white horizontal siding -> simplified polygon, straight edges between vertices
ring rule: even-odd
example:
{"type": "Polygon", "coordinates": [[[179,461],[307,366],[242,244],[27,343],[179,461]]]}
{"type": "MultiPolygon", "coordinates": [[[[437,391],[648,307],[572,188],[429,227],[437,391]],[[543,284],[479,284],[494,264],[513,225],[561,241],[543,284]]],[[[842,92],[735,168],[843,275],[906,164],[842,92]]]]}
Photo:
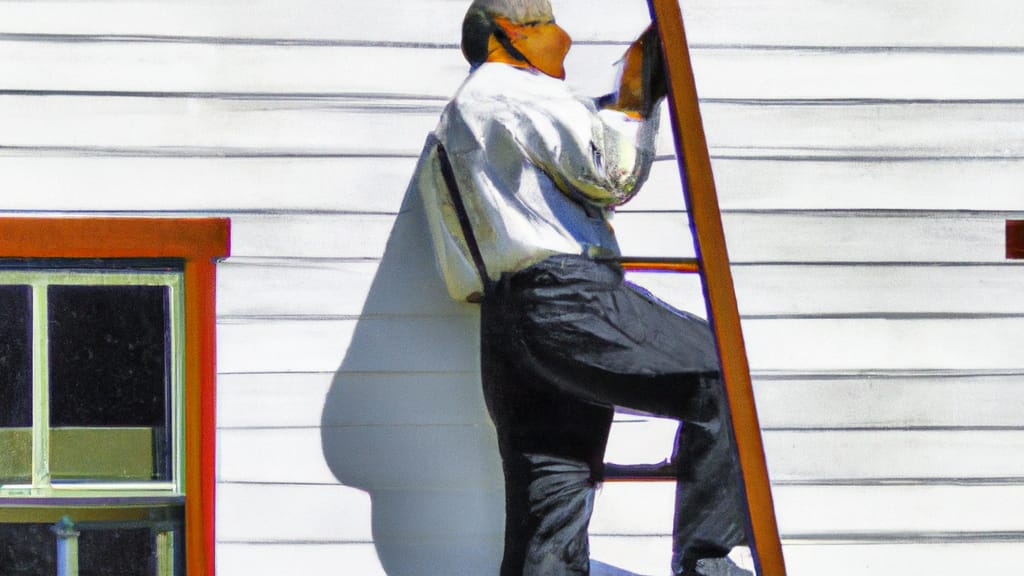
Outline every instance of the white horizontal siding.
{"type": "MultiPolygon", "coordinates": [[[[927,264],[911,266],[901,263],[867,265],[830,263],[779,265],[753,263],[732,268],[740,314],[746,318],[776,316],[838,316],[867,317],[1015,315],[1024,312],[1024,304],[1019,296],[1024,270],[1017,266],[1002,264],[988,266],[927,264]]],[[[685,309],[696,309],[702,307],[696,285],[697,278],[655,273],[633,273],[630,278],[653,291],[659,296],[685,309]]]]}
{"type": "MultiPolygon", "coordinates": [[[[25,191],[4,200],[9,210],[138,212],[157,211],[182,212],[394,212],[401,203],[416,158],[308,157],[268,158],[113,156],[24,155],[6,156],[0,150],[0,187],[25,191]]],[[[1024,181],[1024,164],[1016,160],[954,159],[860,159],[849,154],[846,159],[821,160],[785,158],[775,159],[712,159],[722,210],[859,210],[1024,211],[1024,194],[1020,194],[1020,182],[1024,181]]],[[[676,210],[682,206],[677,165],[671,159],[655,163],[649,183],[625,210],[676,210]]],[[[895,137],[904,130],[879,127],[878,131],[895,137]]]]}
{"type": "MultiPolygon", "coordinates": [[[[843,486],[797,487],[779,486],[773,490],[783,537],[791,541],[820,541],[835,537],[849,541],[864,540],[884,543],[885,539],[901,540],[928,533],[938,536],[977,531],[991,539],[1024,531],[1024,499],[1016,486],[843,486]]],[[[372,534],[348,528],[356,523],[339,522],[339,517],[369,517],[369,498],[361,492],[341,486],[247,485],[229,483],[221,485],[218,508],[222,515],[218,537],[222,541],[286,542],[291,541],[334,543],[366,541],[372,534]],[[257,521],[268,516],[275,519],[274,523],[257,521]],[[259,510],[253,510],[252,501],[262,502],[259,510]]],[[[409,525],[434,521],[436,532],[424,538],[462,538],[472,531],[497,524],[500,541],[500,500],[496,510],[483,510],[494,506],[494,498],[477,499],[460,490],[412,492],[382,490],[374,494],[376,508],[380,496],[382,512],[403,513],[409,525]],[[490,523],[478,524],[475,512],[495,512],[490,523]]],[[[648,526],[671,527],[673,484],[666,482],[643,483],[606,483],[602,488],[591,530],[594,535],[647,535],[648,526]]],[[[409,529],[390,525],[388,530],[405,531],[409,529]]]]}
{"type": "MultiPolygon", "coordinates": [[[[1011,265],[922,265],[913,267],[897,264],[869,266],[826,264],[752,264],[736,266],[733,271],[741,315],[747,317],[837,315],[855,316],[958,315],[1024,315],[1024,301],[1019,297],[1024,275],[1024,269],[1011,265]]],[[[363,312],[379,265],[378,261],[300,261],[247,259],[237,258],[221,265],[218,285],[219,311],[224,319],[259,317],[354,317],[363,312]]],[[[442,300],[437,303],[414,298],[418,286],[390,285],[375,288],[372,313],[429,315],[469,313],[471,309],[442,300]]],[[[628,278],[679,308],[703,313],[704,304],[699,279],[693,275],[633,272],[628,278]]]]}
{"type": "Polygon", "coordinates": [[[762,426],[767,428],[832,430],[851,429],[874,430],[897,429],[932,429],[939,438],[943,429],[1019,429],[1022,423],[1020,415],[1024,412],[1024,374],[979,374],[929,371],[917,374],[898,373],[858,374],[829,378],[825,377],[797,378],[782,376],[778,378],[755,378],[755,388],[762,426]]]}
{"type": "Polygon", "coordinates": [[[221,444],[220,479],[226,482],[331,485],[339,479],[349,485],[371,490],[482,490],[500,484],[502,478],[493,429],[488,422],[451,424],[327,425],[322,428],[253,430],[224,430],[219,433],[221,444]],[[332,460],[329,467],[325,461],[324,450],[330,451],[332,460]],[[459,458],[445,458],[445,454],[458,454],[459,458]]]}
{"type": "MultiPolygon", "coordinates": [[[[773,494],[778,510],[778,519],[783,537],[790,540],[813,540],[842,535],[847,538],[900,538],[913,533],[929,532],[947,534],[982,528],[998,532],[1019,532],[1024,525],[1020,513],[1024,498],[1017,487],[993,486],[869,486],[823,486],[819,487],[776,487],[773,494]]],[[[603,486],[595,518],[591,528],[594,534],[623,534],[644,535],[648,523],[671,527],[673,484],[666,483],[608,483],[603,486]]]]}
{"type": "MultiPolygon", "coordinates": [[[[180,93],[381,94],[450,97],[468,69],[458,50],[449,48],[374,46],[225,44],[168,42],[129,38],[60,42],[60,38],[13,40],[0,37],[0,73],[16,91],[157,92],[180,93]]],[[[928,100],[1011,99],[1024,97],[1024,79],[995,71],[1020,67],[1024,51],[941,51],[942,67],[933,66],[937,55],[932,51],[880,51],[695,47],[692,54],[701,98],[758,99],[923,99],[928,100]]],[[[570,54],[567,63],[568,82],[587,91],[606,90],[614,62],[623,54],[623,45],[579,45],[570,54]]]]}
{"type": "Polygon", "coordinates": [[[371,514],[371,499],[365,492],[344,486],[298,486],[226,484],[218,485],[217,504],[218,517],[217,534],[218,541],[230,542],[265,541],[290,541],[372,542],[373,537],[368,520],[371,514]],[[362,521],[338,521],[339,517],[362,521]]]}
{"type": "Polygon", "coordinates": [[[325,372],[319,373],[222,374],[219,385],[222,404],[218,425],[225,432],[235,429],[318,428],[322,425],[330,427],[380,427],[401,423],[407,426],[424,426],[489,425],[484,410],[478,375],[472,372],[432,374],[386,373],[365,373],[337,374],[325,372]],[[348,394],[362,399],[368,405],[387,406],[387,409],[371,410],[362,409],[353,403],[340,406],[326,414],[324,408],[331,386],[338,382],[342,383],[348,394]]]}
{"type": "MultiPolygon", "coordinates": [[[[58,154],[124,154],[140,156],[245,156],[418,156],[427,134],[436,126],[442,103],[396,100],[368,101],[338,97],[325,99],[259,98],[251,100],[177,97],[139,97],[0,95],[0,121],[5,126],[0,152],[58,154]]],[[[869,103],[838,105],[814,101],[771,103],[760,99],[752,103],[712,101],[702,107],[711,155],[716,159],[858,160],[1014,159],[1024,155],[1024,146],[1017,137],[1024,129],[1024,113],[1018,103],[962,103],[930,104],[869,103]],[[933,121],[938,115],[944,119],[940,126],[933,121]]],[[[658,145],[660,155],[674,153],[668,116],[664,114],[658,145]]],[[[793,93],[792,98],[814,98],[813,94],[793,93]]],[[[673,179],[668,169],[655,180],[673,179]]]]}
{"type": "MultiPolygon", "coordinates": [[[[901,541],[896,543],[863,543],[845,544],[788,542],[786,546],[787,569],[790,574],[818,574],[825,569],[830,576],[858,576],[864,574],[898,574],[902,576],[933,576],[937,574],[971,573],[980,567],[998,573],[1013,574],[1020,570],[1024,546],[1010,542],[969,543],[951,542],[911,544],[901,541]]],[[[363,576],[385,576],[373,544],[341,544],[293,543],[272,545],[236,544],[223,543],[217,546],[222,563],[218,573],[227,576],[243,576],[256,573],[276,574],[285,573],[319,573],[331,566],[339,566],[338,572],[363,576]]],[[[664,573],[671,541],[666,537],[650,537],[596,536],[591,539],[591,556],[600,561],[625,563],[639,574],[653,574],[664,573]]],[[[592,574],[599,576],[600,572],[592,569],[592,574]]]]}
{"type": "MultiPolygon", "coordinates": [[[[754,372],[754,383],[762,426],[767,430],[840,431],[846,429],[884,433],[886,429],[933,431],[938,439],[947,431],[1000,429],[1006,433],[1021,428],[1021,415],[1024,411],[1024,373],[980,374],[926,371],[918,373],[819,374],[815,376],[781,375],[770,376],[754,372]]],[[[226,431],[238,429],[311,428],[322,426],[385,426],[400,422],[411,426],[440,425],[477,425],[485,422],[477,374],[471,372],[438,374],[376,373],[335,374],[327,373],[222,374],[219,383],[219,426],[226,431]],[[333,381],[343,377],[346,390],[376,406],[388,406],[386,410],[361,410],[354,405],[327,415],[322,410],[333,381]]]]}
{"type": "MultiPolygon", "coordinates": [[[[493,431],[488,423],[430,424],[332,425],[328,428],[221,430],[221,481],[293,484],[333,484],[339,475],[349,485],[379,489],[482,489],[501,481],[493,431]],[[346,457],[337,459],[333,470],[326,465],[323,452],[325,443],[346,457]],[[436,462],[447,453],[461,454],[459,459],[436,462]],[[403,467],[392,469],[396,453],[402,455],[403,467]],[[402,469],[418,470],[416,475],[402,475],[402,469]]],[[[1024,464],[1016,456],[1024,447],[1024,430],[835,430],[781,431],[765,430],[763,434],[772,480],[783,485],[812,481],[831,484],[846,482],[855,483],[953,481],[976,483],[989,479],[1020,481],[1024,476],[1024,464]]],[[[660,452],[669,455],[674,434],[670,426],[647,426],[632,437],[639,453],[612,446],[608,459],[621,464],[643,462],[644,452],[652,450],[651,439],[660,439],[667,449],[660,452]],[[616,450],[633,461],[625,462],[614,454],[616,450]]]]}
{"type": "MultiPolygon", "coordinates": [[[[734,264],[767,263],[970,263],[1005,264],[1005,216],[1001,214],[938,213],[915,216],[898,213],[862,214],[811,213],[737,213],[723,215],[730,256],[734,264]]],[[[381,258],[395,219],[389,215],[355,214],[317,215],[239,214],[233,216],[234,255],[241,258],[381,258]]],[[[677,213],[622,213],[615,215],[614,224],[625,254],[651,256],[692,256],[693,250],[685,215],[677,213]]]]}
{"type": "MultiPolygon", "coordinates": [[[[297,486],[221,484],[218,495],[218,541],[232,544],[257,543],[270,545],[291,544],[363,544],[375,540],[381,561],[386,566],[393,562],[401,564],[420,559],[420,569],[432,574],[445,573],[432,564],[455,566],[495,566],[501,544],[503,502],[499,493],[488,492],[384,490],[373,492],[371,533],[370,498],[363,492],[340,486],[297,486]]],[[[334,561],[346,566],[346,559],[342,556],[334,561]]]]}
{"type": "Polygon", "coordinates": [[[462,317],[392,318],[366,318],[359,320],[276,320],[221,324],[218,328],[218,368],[222,373],[267,372],[329,372],[341,369],[347,372],[383,371],[388,372],[439,372],[476,370],[479,364],[477,351],[471,347],[478,323],[471,316],[462,317]],[[423,341],[430,341],[430,346],[422,346],[423,341]]]}
{"type": "MultiPolygon", "coordinates": [[[[228,38],[254,38],[362,42],[456,43],[465,5],[444,0],[403,0],[390,3],[385,13],[375,1],[356,0],[340,3],[327,0],[297,0],[284,5],[273,0],[189,1],[125,3],[114,0],[96,1],[52,0],[44,3],[6,0],[0,4],[0,18],[5,32],[27,34],[147,35],[228,38]]],[[[875,46],[921,46],[1018,47],[1024,12],[1017,3],[1001,0],[937,0],[925,3],[908,0],[847,0],[825,3],[812,0],[779,0],[768,3],[745,0],[697,0],[683,5],[692,43],[791,45],[850,47],[875,46]]],[[[556,4],[560,23],[581,40],[627,40],[647,23],[647,7],[641,0],[564,0],[556,4]],[[595,15],[615,15],[595,23],[595,15]]]]}
{"type": "Polygon", "coordinates": [[[373,542],[332,544],[310,543],[287,543],[270,545],[250,542],[240,543],[220,542],[217,546],[219,576],[249,576],[253,574],[315,574],[336,568],[334,573],[364,576],[387,576],[373,542]]]}
{"type": "MultiPolygon", "coordinates": [[[[403,193],[421,144],[467,69],[455,47],[464,3],[443,0],[355,1],[47,1],[0,0],[0,186],[5,214],[227,215],[233,219],[233,258],[221,266],[219,282],[219,574],[342,573],[369,575],[496,573],[502,500],[493,438],[478,387],[474,308],[446,301],[403,193]]],[[[942,574],[991,569],[1015,574],[1023,540],[1019,492],[1024,370],[1018,350],[1024,270],[1003,260],[1003,220],[1024,214],[1022,152],[1024,80],[1004,71],[1020,69],[1024,8],[1008,0],[698,1],[684,3],[708,132],[791,575],[942,574]]],[[[672,485],[605,486],[595,521],[594,558],[646,575],[666,571],[672,485]]],[[[603,90],[624,44],[647,23],[645,2],[556,1],[559,20],[579,41],[569,59],[570,82],[585,93],[603,90]]],[[[646,190],[614,223],[628,252],[640,255],[691,254],[668,130],[663,130],[658,161],[646,190]]],[[[672,426],[627,415],[617,425],[609,456],[652,457],[665,452],[672,426]]],[[[702,307],[695,279],[640,273],[633,278],[682,308],[702,307]]]]}
{"type": "MultiPolygon", "coordinates": [[[[859,370],[1022,370],[1024,366],[1018,343],[1024,336],[1024,325],[1019,318],[967,318],[952,322],[941,319],[878,319],[786,318],[775,320],[744,320],[743,326],[750,364],[754,370],[798,371],[859,370]]],[[[220,370],[226,373],[261,372],[352,371],[466,371],[478,369],[477,353],[472,337],[478,327],[475,319],[468,316],[407,318],[366,317],[360,320],[277,320],[222,323],[218,328],[220,370]],[[428,348],[419,344],[425,339],[432,341],[428,348]]]]}
{"type": "Polygon", "coordinates": [[[986,570],[1011,574],[1021,570],[1021,555],[1024,549],[1019,543],[1003,542],[993,538],[994,542],[944,542],[928,544],[908,543],[904,540],[897,543],[851,544],[841,545],[795,544],[786,547],[787,570],[791,574],[815,574],[824,569],[832,576],[854,576],[858,574],[898,574],[902,576],[932,576],[936,574],[956,574],[977,571],[981,565],[986,570]]]}

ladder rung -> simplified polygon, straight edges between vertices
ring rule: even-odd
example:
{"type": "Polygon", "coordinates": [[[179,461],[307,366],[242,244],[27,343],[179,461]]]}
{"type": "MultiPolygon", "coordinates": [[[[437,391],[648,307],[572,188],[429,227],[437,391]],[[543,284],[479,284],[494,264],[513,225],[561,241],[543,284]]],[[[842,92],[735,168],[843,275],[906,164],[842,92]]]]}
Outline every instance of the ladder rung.
{"type": "Polygon", "coordinates": [[[604,473],[604,482],[649,481],[674,481],[677,475],[674,463],[663,462],[656,464],[634,464],[630,465],[606,463],[604,473]]]}
{"type": "Polygon", "coordinates": [[[601,261],[611,261],[616,262],[622,265],[624,269],[631,271],[663,271],[685,273],[696,273],[700,272],[700,264],[698,260],[693,258],[649,257],[614,257],[610,258],[600,258],[601,261]]]}

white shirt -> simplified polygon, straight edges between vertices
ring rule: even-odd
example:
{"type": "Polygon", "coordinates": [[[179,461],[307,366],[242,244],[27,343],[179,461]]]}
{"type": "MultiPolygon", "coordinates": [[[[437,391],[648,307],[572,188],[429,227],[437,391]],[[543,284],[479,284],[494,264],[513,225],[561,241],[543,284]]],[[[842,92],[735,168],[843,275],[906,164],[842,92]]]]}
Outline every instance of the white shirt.
{"type": "MultiPolygon", "coordinates": [[[[498,63],[485,63],[472,73],[445,110],[434,134],[446,149],[489,277],[494,280],[559,253],[619,255],[618,245],[608,219],[613,208],[631,199],[646,179],[653,161],[657,119],[635,120],[618,111],[598,110],[593,101],[575,98],[563,81],[536,72],[498,63]]],[[[458,301],[483,288],[467,247],[441,171],[435,148],[428,144],[421,157],[412,183],[423,199],[437,261],[450,295],[458,301]]]]}

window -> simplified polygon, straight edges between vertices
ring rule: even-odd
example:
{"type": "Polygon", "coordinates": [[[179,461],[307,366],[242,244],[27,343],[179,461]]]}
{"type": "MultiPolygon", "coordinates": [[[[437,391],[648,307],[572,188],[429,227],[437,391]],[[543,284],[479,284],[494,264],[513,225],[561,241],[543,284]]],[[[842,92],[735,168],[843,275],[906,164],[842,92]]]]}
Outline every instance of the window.
{"type": "Polygon", "coordinates": [[[60,574],[165,576],[213,574],[214,420],[214,259],[228,255],[228,221],[210,219],[54,219],[0,218],[0,496],[0,565],[27,576],[60,574]]]}

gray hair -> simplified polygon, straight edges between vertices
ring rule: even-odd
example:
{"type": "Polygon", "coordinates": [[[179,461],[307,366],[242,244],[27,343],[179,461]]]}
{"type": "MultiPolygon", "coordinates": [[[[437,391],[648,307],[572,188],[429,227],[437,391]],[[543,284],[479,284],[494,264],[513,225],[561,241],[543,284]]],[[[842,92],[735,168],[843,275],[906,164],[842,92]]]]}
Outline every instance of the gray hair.
{"type": "Polygon", "coordinates": [[[478,11],[493,16],[503,16],[516,23],[525,23],[533,21],[544,21],[552,19],[552,8],[549,0],[474,0],[468,12],[478,11]]]}
{"type": "Polygon", "coordinates": [[[489,37],[498,28],[494,22],[495,17],[505,17],[515,23],[524,23],[536,21],[547,21],[553,19],[553,12],[549,0],[474,0],[467,12],[463,24],[461,49],[466,59],[475,67],[486,60],[489,37]]]}

